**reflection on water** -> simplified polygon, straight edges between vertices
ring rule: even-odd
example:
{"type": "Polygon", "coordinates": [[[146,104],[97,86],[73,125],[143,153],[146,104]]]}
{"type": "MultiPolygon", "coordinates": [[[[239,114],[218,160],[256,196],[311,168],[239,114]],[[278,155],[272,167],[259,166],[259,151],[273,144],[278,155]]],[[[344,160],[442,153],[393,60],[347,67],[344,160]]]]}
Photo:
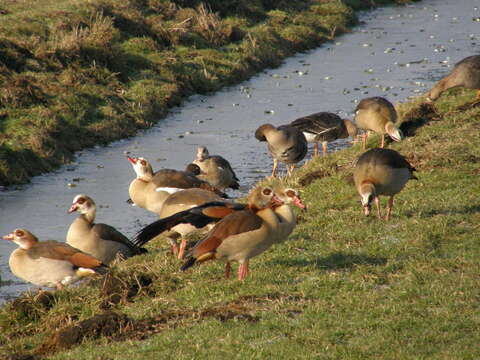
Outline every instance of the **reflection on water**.
{"type": "MultiPolygon", "coordinates": [[[[241,190],[232,192],[232,197],[244,194],[253,183],[270,173],[272,163],[264,144],[254,140],[253,131],[262,123],[269,122],[275,125],[285,124],[299,117],[321,111],[333,111],[344,117],[351,117],[356,104],[362,97],[383,96],[394,102],[425,92],[433,82],[448,72],[451,64],[478,51],[479,33],[478,24],[471,19],[479,0],[448,0],[440,1],[429,0],[404,7],[389,7],[361,15],[362,25],[353,33],[341,37],[315,50],[290,58],[282,67],[266,71],[239,85],[228,88],[211,96],[194,96],[181,107],[174,109],[170,116],[151,129],[140,132],[137,137],[79,153],[76,161],[54,173],[38,177],[20,191],[0,192],[0,230],[2,235],[18,227],[28,228],[42,239],[64,240],[68,227],[76,215],[68,215],[67,211],[75,194],[84,193],[93,197],[99,206],[97,221],[111,224],[130,237],[142,226],[154,220],[155,216],[125,203],[128,196],[128,186],[134,175],[131,165],[125,159],[124,152],[147,157],[156,169],[163,167],[182,169],[194,158],[197,145],[206,145],[212,154],[221,154],[230,161],[241,181],[241,190]]],[[[4,280],[15,282],[0,288],[0,302],[29,287],[13,277],[8,268],[8,257],[15,245],[2,240],[0,244],[0,272],[4,280]]],[[[331,150],[344,145],[345,141],[331,145],[331,150]]]]}

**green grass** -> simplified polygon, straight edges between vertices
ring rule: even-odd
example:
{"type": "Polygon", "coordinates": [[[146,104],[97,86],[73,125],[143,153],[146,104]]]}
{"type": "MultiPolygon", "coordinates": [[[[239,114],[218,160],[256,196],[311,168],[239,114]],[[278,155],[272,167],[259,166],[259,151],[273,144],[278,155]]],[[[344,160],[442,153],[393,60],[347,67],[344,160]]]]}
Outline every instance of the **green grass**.
{"type": "MultiPolygon", "coordinates": [[[[360,153],[359,145],[309,162],[298,171],[290,183],[300,189],[309,211],[300,213],[301,221],[287,242],[275,247],[251,261],[251,273],[245,282],[223,279],[222,263],[209,262],[183,273],[178,270],[180,263],[167,253],[168,243],[160,238],[149,244],[150,254],[129,259],[115,266],[111,278],[57,292],[52,296],[30,294],[2,307],[0,314],[0,356],[31,355],[41,358],[70,359],[226,358],[399,359],[477,359],[480,355],[480,297],[478,289],[480,246],[480,210],[478,177],[480,173],[480,149],[477,142],[480,125],[480,107],[469,107],[475,96],[472,91],[458,90],[443,96],[434,106],[423,105],[420,101],[397,105],[404,132],[416,134],[390,146],[404,154],[417,169],[419,181],[410,181],[396,198],[390,222],[363,216],[358,194],[351,183],[352,162],[360,153]],[[117,317],[107,326],[88,327],[82,321],[94,318],[99,313],[117,317]],[[64,330],[73,325],[82,330],[74,335],[64,330]]],[[[369,139],[370,148],[378,143],[378,136],[369,139]]]]}
{"type": "MultiPolygon", "coordinates": [[[[0,185],[22,183],[34,176],[72,160],[76,151],[86,147],[134,135],[138,129],[150,127],[167,113],[169,108],[193,93],[206,93],[245,79],[264,68],[278,66],[284,58],[296,52],[312,48],[347,30],[356,20],[354,10],[377,3],[354,0],[344,2],[337,0],[308,0],[294,1],[248,0],[208,1],[208,6],[197,0],[92,0],[87,2],[42,0],[26,2],[7,0],[0,3],[0,185]]],[[[383,0],[377,4],[405,2],[401,0],[383,0]]]]}

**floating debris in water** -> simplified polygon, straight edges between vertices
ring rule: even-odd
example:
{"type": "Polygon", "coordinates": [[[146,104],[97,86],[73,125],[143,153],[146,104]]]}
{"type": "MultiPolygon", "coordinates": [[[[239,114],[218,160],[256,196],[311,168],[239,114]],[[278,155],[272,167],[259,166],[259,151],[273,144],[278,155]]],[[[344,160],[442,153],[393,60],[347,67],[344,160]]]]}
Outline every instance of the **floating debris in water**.
{"type": "Polygon", "coordinates": [[[104,165],[100,164],[97,164],[97,168],[102,169],[104,168],[104,165]]]}
{"type": "Polygon", "coordinates": [[[77,184],[72,183],[68,183],[67,186],[71,188],[77,187],[77,184]]]}
{"type": "Polygon", "coordinates": [[[265,110],[264,113],[267,114],[274,114],[274,110],[265,110]]]}
{"type": "Polygon", "coordinates": [[[232,106],[235,107],[241,105],[238,103],[233,103],[232,106]]]}
{"type": "Polygon", "coordinates": [[[343,96],[344,95],[350,94],[350,91],[348,89],[344,88],[342,92],[343,96]]]}
{"type": "Polygon", "coordinates": [[[197,123],[200,124],[204,123],[204,120],[197,120],[197,123]]]}
{"type": "Polygon", "coordinates": [[[396,49],[394,48],[388,48],[384,50],[384,53],[391,53],[396,49]]]}
{"type": "Polygon", "coordinates": [[[187,131],[186,130],[185,135],[191,135],[195,133],[192,131],[187,131]]]}
{"type": "Polygon", "coordinates": [[[370,69],[365,69],[364,72],[367,73],[373,73],[373,69],[369,68],[370,69]]]}
{"type": "Polygon", "coordinates": [[[330,80],[333,78],[330,76],[325,76],[324,79],[326,80],[330,80]]]}
{"type": "Polygon", "coordinates": [[[364,47],[370,47],[373,45],[370,43],[365,43],[361,45],[364,47]]]}
{"type": "Polygon", "coordinates": [[[288,103],[287,106],[291,106],[290,107],[294,105],[290,103],[288,103]]]}
{"type": "Polygon", "coordinates": [[[474,17],[471,19],[475,22],[480,22],[480,17],[474,17]]]}

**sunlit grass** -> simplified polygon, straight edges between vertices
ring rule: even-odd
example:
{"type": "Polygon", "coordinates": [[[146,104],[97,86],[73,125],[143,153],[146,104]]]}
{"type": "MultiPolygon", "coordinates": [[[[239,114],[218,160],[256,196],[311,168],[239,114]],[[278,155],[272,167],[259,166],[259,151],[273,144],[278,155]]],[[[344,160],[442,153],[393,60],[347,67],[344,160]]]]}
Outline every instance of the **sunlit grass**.
{"type": "MultiPolygon", "coordinates": [[[[392,219],[388,222],[363,215],[358,196],[350,180],[353,160],[360,154],[359,145],[309,162],[295,174],[293,184],[299,188],[309,211],[299,213],[301,220],[288,241],[251,260],[251,273],[245,282],[223,279],[223,263],[211,262],[194,267],[183,273],[179,271],[179,262],[168,253],[168,243],[160,237],[149,244],[150,254],[129,259],[114,268],[114,274],[121,284],[112,292],[98,283],[57,292],[53,303],[45,307],[26,297],[23,307],[18,303],[4,307],[0,315],[2,330],[0,337],[4,354],[35,354],[55,359],[138,359],[166,357],[203,359],[232,357],[253,358],[390,359],[477,359],[480,354],[478,346],[480,320],[478,283],[480,248],[480,210],[478,178],[480,167],[478,132],[480,128],[480,107],[468,107],[474,98],[473,92],[460,90],[444,96],[433,106],[420,111],[421,101],[398,105],[402,121],[417,121],[416,114],[423,114],[428,121],[416,130],[416,134],[390,146],[405,155],[417,169],[418,181],[411,181],[396,197],[392,219]],[[52,333],[109,310],[128,316],[131,325],[106,336],[87,334],[81,345],[74,345],[69,349],[41,347],[45,343],[52,344],[52,333]],[[332,175],[314,179],[305,187],[296,184],[320,169],[332,175]]],[[[377,145],[378,138],[374,136],[369,143],[377,145]]]]}

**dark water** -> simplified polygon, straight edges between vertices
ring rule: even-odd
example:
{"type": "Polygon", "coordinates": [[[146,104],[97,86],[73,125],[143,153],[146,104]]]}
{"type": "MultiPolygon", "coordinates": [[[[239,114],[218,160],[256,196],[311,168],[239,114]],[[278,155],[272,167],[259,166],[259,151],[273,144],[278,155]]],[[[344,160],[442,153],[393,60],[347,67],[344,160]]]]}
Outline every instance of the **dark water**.
{"type": "MultiPolygon", "coordinates": [[[[194,96],[155,127],[133,138],[79,153],[76,163],[66,166],[54,173],[34,178],[31,184],[19,190],[0,192],[0,236],[20,227],[28,228],[41,239],[65,240],[66,231],[76,215],[68,215],[67,211],[75,194],[83,193],[92,196],[100,207],[97,212],[97,221],[111,224],[130,237],[142,226],[152,221],[157,217],[139,208],[129,206],[124,202],[128,197],[128,186],[134,175],[132,167],[125,159],[124,152],[146,157],[153,163],[155,169],[163,167],[181,169],[194,158],[196,146],[206,145],[212,154],[220,154],[229,159],[241,181],[242,189],[231,196],[241,195],[256,181],[269,174],[271,170],[271,159],[267,154],[265,144],[255,140],[252,133],[262,123],[268,122],[278,125],[290,122],[298,117],[321,111],[336,112],[345,117],[351,117],[357,101],[365,97],[383,96],[394,102],[402,101],[425,91],[460,59],[478,52],[480,43],[479,0],[427,0],[413,5],[381,9],[361,15],[362,25],[355,28],[353,33],[345,35],[315,50],[289,58],[281,68],[269,70],[241,84],[209,96],[194,96]],[[68,187],[71,182],[77,187],[68,187]]],[[[0,287],[0,303],[30,288],[11,274],[7,264],[10,253],[16,248],[15,244],[0,240],[0,273],[6,284],[0,287]]],[[[341,148],[346,143],[338,141],[331,149],[341,148]]]]}

